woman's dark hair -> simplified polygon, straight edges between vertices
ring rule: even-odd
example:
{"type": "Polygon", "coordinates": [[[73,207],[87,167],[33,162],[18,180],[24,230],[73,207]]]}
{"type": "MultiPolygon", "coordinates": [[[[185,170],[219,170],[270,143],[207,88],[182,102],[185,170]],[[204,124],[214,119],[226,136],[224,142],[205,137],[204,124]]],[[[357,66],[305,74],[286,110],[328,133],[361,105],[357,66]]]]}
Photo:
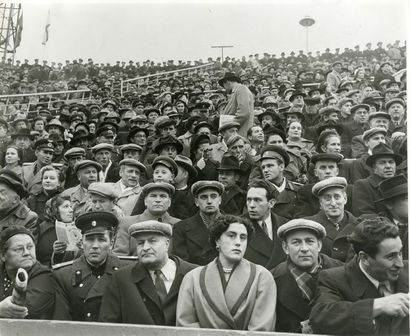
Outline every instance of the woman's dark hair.
{"type": "Polygon", "coordinates": [[[209,238],[211,246],[216,247],[216,240],[218,240],[225,231],[229,228],[230,224],[235,223],[239,223],[244,225],[246,229],[248,235],[247,240],[249,242],[253,236],[254,230],[253,226],[248,219],[242,217],[231,215],[220,215],[209,227],[209,238]]]}
{"type": "Polygon", "coordinates": [[[391,222],[388,218],[384,217],[376,217],[372,218],[365,219],[356,226],[353,231],[349,238],[349,242],[351,243],[356,254],[362,251],[371,257],[374,258],[378,252],[379,244],[384,240],[388,238],[395,238],[399,236],[399,232],[397,226],[391,222]]]}
{"type": "Polygon", "coordinates": [[[10,148],[12,148],[16,150],[19,158],[18,160],[18,164],[20,167],[23,163],[23,151],[19,148],[13,145],[8,145],[10,146],[7,146],[5,151],[4,151],[2,156],[2,160],[0,163],[3,166],[7,165],[6,164],[6,159],[5,159],[7,151],[10,148]]]}
{"type": "Polygon", "coordinates": [[[70,200],[70,195],[66,195],[58,194],[46,202],[44,212],[44,216],[47,221],[51,221],[53,222],[56,220],[62,221],[58,209],[60,205],[64,203],[64,201],[70,200]]]}
{"type": "Polygon", "coordinates": [[[210,137],[204,134],[198,134],[200,135],[195,134],[192,138],[190,152],[190,157],[192,161],[192,162],[196,162],[195,155],[196,150],[198,149],[201,144],[208,143],[210,144],[211,142],[210,137]]]}

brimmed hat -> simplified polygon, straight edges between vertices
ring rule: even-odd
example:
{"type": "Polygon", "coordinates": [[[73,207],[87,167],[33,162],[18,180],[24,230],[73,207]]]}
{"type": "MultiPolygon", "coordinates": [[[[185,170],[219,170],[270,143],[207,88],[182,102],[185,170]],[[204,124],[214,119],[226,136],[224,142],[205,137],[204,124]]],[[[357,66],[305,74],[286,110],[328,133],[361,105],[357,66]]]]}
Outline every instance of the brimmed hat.
{"type": "Polygon", "coordinates": [[[336,176],[334,177],[330,177],[324,180],[317,182],[312,188],[312,192],[314,196],[318,197],[324,191],[330,188],[336,188],[334,187],[345,189],[347,186],[347,182],[345,178],[336,176]]]}
{"type": "Polygon", "coordinates": [[[70,142],[73,144],[74,143],[82,139],[86,139],[90,141],[94,138],[93,137],[91,134],[86,133],[83,131],[77,131],[73,133],[73,137],[72,137],[70,142]]]}
{"type": "Polygon", "coordinates": [[[258,120],[261,122],[262,122],[262,118],[266,115],[270,115],[274,121],[276,121],[277,124],[279,124],[281,123],[281,119],[278,113],[273,110],[274,109],[269,108],[267,109],[261,113],[257,115],[258,120]]]}
{"type": "Polygon", "coordinates": [[[278,159],[282,161],[284,163],[285,167],[289,164],[290,160],[290,158],[288,154],[285,149],[280,146],[274,145],[267,145],[261,149],[261,157],[256,161],[261,162],[266,159],[278,159]]]}
{"type": "Polygon", "coordinates": [[[146,173],[147,171],[146,167],[140,162],[134,159],[128,158],[120,161],[119,164],[120,166],[125,165],[137,167],[140,171],[146,173]]]}
{"type": "Polygon", "coordinates": [[[92,153],[95,154],[99,151],[102,150],[108,150],[112,152],[114,150],[114,146],[111,144],[105,143],[101,143],[96,145],[91,148],[92,153]]]}
{"type": "Polygon", "coordinates": [[[338,163],[343,159],[343,155],[334,153],[318,153],[320,154],[316,154],[312,155],[311,160],[310,160],[312,164],[316,164],[316,162],[321,161],[332,161],[336,163],[338,163]]]}
{"type": "Polygon", "coordinates": [[[128,136],[127,137],[127,141],[130,142],[131,142],[131,139],[139,132],[144,132],[147,138],[148,138],[149,134],[149,130],[145,128],[135,127],[133,127],[129,132],[128,136]]]}
{"type": "Polygon", "coordinates": [[[114,188],[113,187],[111,183],[98,182],[94,182],[90,184],[88,188],[88,192],[92,194],[96,194],[106,198],[108,198],[112,200],[115,200],[119,195],[118,191],[114,188]]]}
{"type": "Polygon", "coordinates": [[[366,164],[370,167],[372,167],[374,163],[378,158],[385,157],[392,157],[395,161],[398,166],[403,160],[401,156],[397,154],[395,154],[393,150],[387,145],[383,143],[379,143],[379,144],[375,146],[372,150],[372,155],[371,155],[365,160],[366,164]]]}
{"type": "Polygon", "coordinates": [[[302,96],[303,98],[306,97],[306,94],[300,91],[294,91],[290,97],[289,96],[289,101],[291,101],[297,96],[302,96]]]}
{"type": "Polygon", "coordinates": [[[125,144],[120,146],[119,148],[121,152],[121,154],[124,154],[125,151],[130,150],[139,151],[141,153],[143,149],[142,147],[138,145],[133,143],[128,143],[130,144],[125,144]]]}
{"type": "Polygon", "coordinates": [[[48,132],[50,127],[53,126],[58,127],[63,134],[65,132],[65,128],[62,125],[61,121],[57,119],[54,119],[52,120],[45,126],[45,130],[48,132]]]}
{"type": "Polygon", "coordinates": [[[390,114],[387,113],[382,111],[376,111],[378,112],[373,112],[369,113],[368,117],[368,121],[369,121],[374,118],[384,118],[389,120],[390,122],[391,118],[390,114]]]}
{"type": "Polygon", "coordinates": [[[224,83],[228,81],[234,81],[240,83],[241,83],[241,79],[234,73],[230,72],[226,72],[223,78],[222,78],[218,80],[218,84],[221,86],[223,86],[224,83]]]}
{"type": "Polygon", "coordinates": [[[23,129],[19,129],[18,131],[11,134],[11,138],[14,139],[18,137],[27,137],[31,140],[33,140],[34,137],[32,135],[29,129],[27,128],[21,128],[23,129]]]}
{"type": "Polygon", "coordinates": [[[84,168],[88,166],[92,166],[96,168],[99,173],[102,169],[102,166],[98,163],[94,161],[90,160],[83,160],[79,162],[74,166],[74,170],[73,171],[76,175],[79,170],[84,168]]]}
{"type": "Polygon", "coordinates": [[[397,103],[403,106],[404,107],[405,107],[405,103],[403,99],[399,98],[394,98],[390,100],[386,103],[386,106],[385,104],[387,111],[390,107],[390,106],[396,103],[397,103]]]}
{"type": "Polygon", "coordinates": [[[329,115],[331,113],[335,112],[339,114],[341,113],[340,109],[336,107],[332,106],[328,106],[321,108],[319,111],[319,115],[329,115]]]}
{"type": "Polygon", "coordinates": [[[1,169],[0,172],[0,183],[3,183],[16,192],[20,197],[21,198],[25,198],[27,195],[26,189],[24,188],[23,183],[19,176],[17,174],[10,170],[6,169],[1,169]]]}
{"type": "Polygon", "coordinates": [[[188,171],[189,175],[189,178],[192,179],[196,177],[198,173],[197,172],[197,171],[193,165],[191,159],[188,158],[188,157],[181,155],[177,155],[174,160],[174,162],[178,165],[176,166],[180,166],[188,171]]]}
{"type": "Polygon", "coordinates": [[[228,122],[224,123],[218,128],[218,132],[220,133],[226,131],[227,129],[235,127],[239,130],[240,126],[241,125],[237,122],[235,122],[231,121],[233,122],[228,122]]]}
{"type": "Polygon", "coordinates": [[[370,111],[370,106],[366,104],[355,104],[357,105],[353,105],[350,110],[351,114],[354,114],[358,109],[363,108],[368,112],[370,111]]]}
{"type": "Polygon", "coordinates": [[[376,127],[365,131],[362,136],[363,141],[365,141],[367,140],[374,135],[378,133],[382,133],[385,137],[387,134],[387,130],[383,128],[376,127]]]}
{"type": "Polygon", "coordinates": [[[25,227],[21,225],[12,225],[8,227],[7,227],[1,231],[0,236],[0,249],[4,248],[5,243],[12,237],[18,234],[25,234],[31,237],[34,242],[35,240],[33,233],[25,227]]]}
{"type": "Polygon", "coordinates": [[[69,149],[64,153],[64,157],[67,161],[69,157],[76,156],[81,156],[85,157],[86,153],[85,149],[78,147],[74,147],[69,149]]]}
{"type": "Polygon", "coordinates": [[[153,152],[157,154],[159,154],[162,147],[166,145],[173,145],[176,147],[177,153],[178,154],[182,152],[183,150],[183,145],[178,139],[171,135],[167,135],[169,136],[158,138],[160,139],[155,140],[152,146],[153,152]]]}
{"type": "Polygon", "coordinates": [[[92,212],[87,212],[80,215],[75,221],[76,227],[80,229],[82,234],[84,235],[96,233],[101,233],[107,230],[112,231],[118,226],[118,220],[116,216],[112,212],[100,211],[90,211],[92,212]]]}
{"type": "Polygon", "coordinates": [[[142,191],[143,198],[145,198],[150,191],[152,190],[156,190],[158,189],[166,191],[169,195],[170,197],[174,194],[175,190],[174,186],[168,183],[164,182],[152,182],[143,186],[142,191]]]}
{"type": "Polygon", "coordinates": [[[314,231],[319,239],[323,239],[326,235],[326,231],[323,225],[315,221],[306,219],[294,219],[280,226],[277,231],[277,234],[280,239],[285,240],[287,234],[292,231],[297,230],[307,230],[314,231]]]}
{"type": "Polygon", "coordinates": [[[171,171],[176,176],[178,173],[178,169],[177,165],[173,159],[167,156],[157,156],[153,161],[151,166],[152,166],[153,171],[155,169],[156,165],[161,164],[169,168],[171,171]]]}
{"type": "Polygon", "coordinates": [[[234,171],[238,173],[242,173],[243,171],[241,170],[239,161],[237,157],[232,155],[226,154],[224,154],[221,160],[221,164],[220,165],[217,169],[219,171],[234,171]]]}
{"type": "Polygon", "coordinates": [[[217,191],[220,195],[222,195],[224,191],[224,187],[222,183],[217,181],[205,180],[200,180],[202,181],[198,181],[192,185],[191,190],[192,194],[196,197],[200,191],[204,190],[205,189],[213,189],[217,191]]]}
{"type": "Polygon", "coordinates": [[[134,237],[142,233],[157,233],[163,235],[167,237],[171,237],[172,235],[172,227],[170,224],[153,220],[148,220],[150,221],[146,221],[138,223],[133,224],[129,227],[128,232],[130,236],[134,237]]]}
{"type": "Polygon", "coordinates": [[[381,194],[382,194],[382,198],[378,199],[376,202],[384,201],[401,195],[407,195],[408,191],[408,182],[405,176],[401,174],[387,179],[381,182],[378,187],[381,194]]]}

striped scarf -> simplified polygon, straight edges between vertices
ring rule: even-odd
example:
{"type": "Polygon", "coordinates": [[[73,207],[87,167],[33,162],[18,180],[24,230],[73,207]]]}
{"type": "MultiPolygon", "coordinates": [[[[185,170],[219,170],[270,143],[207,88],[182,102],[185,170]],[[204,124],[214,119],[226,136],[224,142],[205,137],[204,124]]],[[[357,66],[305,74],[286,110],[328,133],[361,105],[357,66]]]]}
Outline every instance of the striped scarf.
{"type": "Polygon", "coordinates": [[[315,292],[317,284],[317,276],[318,270],[322,267],[320,259],[319,265],[310,273],[301,270],[296,267],[292,262],[288,262],[288,268],[290,272],[294,278],[298,286],[302,293],[304,299],[309,302],[313,299],[315,292]]]}

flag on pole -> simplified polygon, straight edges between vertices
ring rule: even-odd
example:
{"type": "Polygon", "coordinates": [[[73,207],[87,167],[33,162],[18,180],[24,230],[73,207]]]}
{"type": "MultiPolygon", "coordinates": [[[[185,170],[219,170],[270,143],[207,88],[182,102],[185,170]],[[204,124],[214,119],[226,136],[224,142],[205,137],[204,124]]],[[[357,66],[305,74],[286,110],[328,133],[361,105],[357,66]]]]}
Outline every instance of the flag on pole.
{"type": "Polygon", "coordinates": [[[44,35],[42,44],[45,45],[46,45],[47,42],[49,38],[50,19],[50,9],[48,12],[47,19],[45,27],[44,35]]]}
{"type": "Polygon", "coordinates": [[[18,19],[17,18],[16,29],[17,29],[15,41],[15,48],[16,48],[20,45],[22,37],[23,23],[23,14],[21,11],[21,13],[18,19]]]}

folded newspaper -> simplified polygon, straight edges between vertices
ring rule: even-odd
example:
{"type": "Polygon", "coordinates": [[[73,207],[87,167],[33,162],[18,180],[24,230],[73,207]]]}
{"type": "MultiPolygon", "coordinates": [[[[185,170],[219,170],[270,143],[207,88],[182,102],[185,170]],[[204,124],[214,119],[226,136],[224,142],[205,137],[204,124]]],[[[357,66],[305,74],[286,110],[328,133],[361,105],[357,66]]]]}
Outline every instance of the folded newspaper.
{"type": "Polygon", "coordinates": [[[67,244],[67,248],[66,251],[77,251],[78,249],[77,243],[81,241],[82,235],[80,230],[75,226],[73,222],[71,223],[66,223],[58,221],[57,220],[55,226],[57,238],[58,242],[59,241],[65,242],[67,244]]]}

